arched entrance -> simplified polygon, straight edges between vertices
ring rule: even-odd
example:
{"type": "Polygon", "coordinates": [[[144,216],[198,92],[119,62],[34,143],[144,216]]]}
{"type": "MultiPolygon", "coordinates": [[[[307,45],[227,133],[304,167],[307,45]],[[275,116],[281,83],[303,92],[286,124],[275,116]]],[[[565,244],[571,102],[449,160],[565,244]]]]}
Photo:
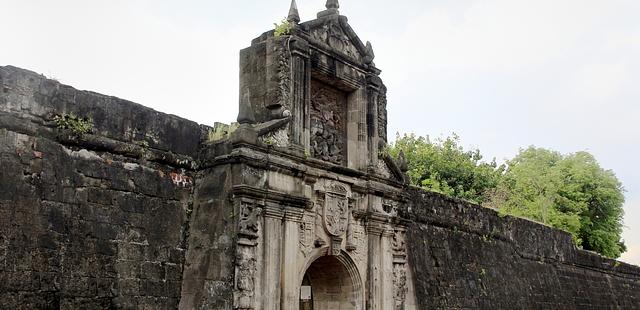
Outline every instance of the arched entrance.
{"type": "Polygon", "coordinates": [[[310,265],[304,275],[300,291],[300,310],[361,310],[363,305],[362,288],[360,277],[351,260],[348,257],[342,256],[323,256],[319,258],[310,265]]]}

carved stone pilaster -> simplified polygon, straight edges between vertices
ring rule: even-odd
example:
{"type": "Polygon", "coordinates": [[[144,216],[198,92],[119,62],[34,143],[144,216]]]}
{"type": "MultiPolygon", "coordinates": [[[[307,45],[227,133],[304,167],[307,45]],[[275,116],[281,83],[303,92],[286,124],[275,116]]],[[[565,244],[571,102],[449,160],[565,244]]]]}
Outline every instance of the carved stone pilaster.
{"type": "Polygon", "coordinates": [[[263,216],[266,218],[283,219],[284,217],[284,209],[280,206],[276,204],[271,203],[267,203],[264,208],[263,211],[263,216]]]}
{"type": "Polygon", "coordinates": [[[383,84],[380,89],[380,93],[378,97],[377,114],[378,136],[386,145],[387,141],[387,89],[383,84]]]}
{"type": "Polygon", "coordinates": [[[234,293],[235,309],[244,310],[254,309],[255,282],[256,262],[255,253],[246,247],[238,247],[236,255],[236,261],[235,280],[236,280],[234,293]]]}
{"type": "Polygon", "coordinates": [[[291,114],[293,118],[290,126],[291,144],[305,149],[309,145],[307,132],[309,127],[309,102],[310,94],[308,90],[310,82],[310,74],[309,45],[307,41],[297,37],[293,37],[289,45],[291,53],[291,93],[290,97],[291,103],[291,114]]]}
{"type": "Polygon", "coordinates": [[[323,227],[323,218],[325,199],[325,195],[319,192],[315,205],[315,225],[316,239],[314,242],[314,246],[318,248],[323,246],[327,243],[319,235],[320,231],[322,231],[323,227]]]}
{"type": "Polygon", "coordinates": [[[391,243],[391,247],[393,255],[393,272],[394,304],[395,310],[401,310],[405,309],[405,303],[407,291],[408,290],[406,281],[406,264],[406,232],[404,227],[396,227],[393,232],[391,243]]]}
{"type": "Polygon", "coordinates": [[[261,226],[261,208],[252,201],[248,199],[240,199],[238,202],[238,236],[236,248],[235,264],[234,309],[245,310],[254,309],[255,301],[255,293],[256,273],[257,269],[256,262],[256,248],[261,226]]]}
{"type": "Polygon", "coordinates": [[[366,227],[367,234],[369,235],[382,236],[383,232],[384,234],[385,229],[384,225],[374,222],[369,222],[366,227]]]}
{"type": "Polygon", "coordinates": [[[300,249],[302,253],[306,256],[310,253],[313,246],[313,239],[315,228],[315,221],[316,217],[314,212],[305,212],[302,221],[300,222],[299,237],[300,249]]]}
{"type": "Polygon", "coordinates": [[[393,276],[394,294],[395,310],[405,310],[405,305],[407,290],[406,264],[393,264],[393,276]]]}
{"type": "Polygon", "coordinates": [[[304,211],[303,209],[287,207],[284,211],[284,220],[290,222],[294,222],[301,223],[303,219],[304,211]]]}
{"type": "Polygon", "coordinates": [[[352,218],[352,211],[355,210],[355,199],[351,198],[349,198],[349,209],[347,221],[348,222],[347,231],[347,237],[346,250],[349,251],[355,251],[357,247],[357,246],[354,240],[354,222],[352,218]]]}

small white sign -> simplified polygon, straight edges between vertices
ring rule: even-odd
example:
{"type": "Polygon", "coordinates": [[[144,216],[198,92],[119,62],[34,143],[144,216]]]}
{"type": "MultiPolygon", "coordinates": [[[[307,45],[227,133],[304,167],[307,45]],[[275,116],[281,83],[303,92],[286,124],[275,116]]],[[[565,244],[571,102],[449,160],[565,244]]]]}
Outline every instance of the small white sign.
{"type": "Polygon", "coordinates": [[[300,300],[311,300],[311,286],[301,286],[300,293],[300,300]]]}

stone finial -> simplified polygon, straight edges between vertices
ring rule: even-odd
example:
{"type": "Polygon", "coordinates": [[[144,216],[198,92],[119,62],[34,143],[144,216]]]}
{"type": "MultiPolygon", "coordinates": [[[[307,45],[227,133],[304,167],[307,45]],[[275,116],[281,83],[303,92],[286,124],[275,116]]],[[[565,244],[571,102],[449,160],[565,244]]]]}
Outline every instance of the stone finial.
{"type": "Polygon", "coordinates": [[[292,0],[291,3],[290,9],[288,14],[287,21],[291,23],[296,23],[296,24],[300,22],[300,19],[296,2],[295,0],[292,0]]]}
{"type": "Polygon", "coordinates": [[[327,0],[326,4],[326,8],[329,10],[334,9],[336,10],[339,9],[339,4],[338,0],[327,0]]]}
{"type": "Polygon", "coordinates": [[[339,4],[338,0],[327,0],[326,5],[326,10],[319,13],[318,14],[319,18],[327,16],[338,15],[339,13],[338,8],[339,10],[339,4]]]}
{"type": "Polygon", "coordinates": [[[366,52],[365,56],[363,60],[366,64],[372,64],[373,60],[375,57],[375,56],[372,45],[368,40],[366,43],[366,52]]]}
{"type": "Polygon", "coordinates": [[[398,165],[401,171],[401,172],[405,173],[409,170],[408,167],[408,163],[406,159],[406,157],[403,151],[400,151],[398,158],[398,165]]]}
{"type": "Polygon", "coordinates": [[[239,107],[239,112],[237,120],[239,124],[253,124],[256,122],[254,112],[250,100],[250,96],[248,91],[243,94],[239,107]]]}

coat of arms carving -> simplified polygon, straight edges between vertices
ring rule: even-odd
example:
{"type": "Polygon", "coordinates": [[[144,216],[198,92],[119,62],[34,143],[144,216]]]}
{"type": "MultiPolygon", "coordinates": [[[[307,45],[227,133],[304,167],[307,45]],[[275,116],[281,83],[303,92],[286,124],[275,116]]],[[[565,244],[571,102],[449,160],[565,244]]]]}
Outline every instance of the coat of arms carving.
{"type": "Polygon", "coordinates": [[[326,192],[324,211],[324,223],[328,233],[333,236],[341,236],[346,232],[348,224],[348,200],[346,194],[347,192],[345,188],[340,185],[335,185],[330,188],[330,191],[326,192]]]}

